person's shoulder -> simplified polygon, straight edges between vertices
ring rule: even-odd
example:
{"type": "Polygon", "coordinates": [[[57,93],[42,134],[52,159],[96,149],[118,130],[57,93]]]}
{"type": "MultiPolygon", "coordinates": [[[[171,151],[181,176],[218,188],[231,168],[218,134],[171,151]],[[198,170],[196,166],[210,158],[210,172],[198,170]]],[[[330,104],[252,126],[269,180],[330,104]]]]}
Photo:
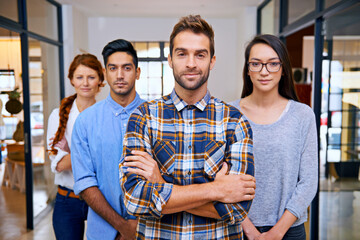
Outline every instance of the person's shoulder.
{"type": "Polygon", "coordinates": [[[168,94],[165,96],[155,99],[151,100],[142,102],[139,106],[138,108],[140,109],[144,109],[155,108],[153,107],[157,108],[165,104],[168,104],[170,99],[168,94]]]}
{"type": "Polygon", "coordinates": [[[212,98],[214,102],[215,106],[219,106],[223,108],[225,112],[227,112],[229,113],[229,117],[234,118],[238,118],[242,117],[242,115],[238,108],[233,105],[229,104],[231,103],[226,103],[226,102],[215,97],[212,97],[212,98]]]}
{"type": "Polygon", "coordinates": [[[50,121],[55,118],[59,118],[59,108],[54,108],[56,109],[53,109],[49,116],[49,119],[50,121]]]}
{"type": "Polygon", "coordinates": [[[305,116],[303,115],[309,116],[313,116],[314,114],[313,109],[309,106],[308,105],[297,101],[291,100],[291,106],[293,110],[294,108],[294,113],[295,113],[300,116],[305,116]]]}
{"type": "Polygon", "coordinates": [[[105,100],[100,100],[102,101],[97,102],[91,106],[82,111],[79,115],[78,118],[84,120],[84,119],[88,119],[90,120],[97,116],[99,114],[100,110],[102,110],[104,106],[105,102],[105,100]]]}
{"type": "Polygon", "coordinates": [[[306,104],[291,100],[291,107],[290,105],[291,116],[295,117],[295,119],[297,119],[298,124],[299,124],[305,127],[306,128],[312,125],[316,124],[315,121],[315,116],[314,112],[312,108],[306,104]]]}
{"type": "Polygon", "coordinates": [[[52,115],[57,114],[58,116],[59,112],[59,108],[54,108],[56,109],[53,109],[50,115],[52,115]]]}
{"type": "Polygon", "coordinates": [[[238,109],[240,109],[240,100],[242,99],[237,99],[237,100],[229,102],[228,104],[237,108],[238,109]]]}

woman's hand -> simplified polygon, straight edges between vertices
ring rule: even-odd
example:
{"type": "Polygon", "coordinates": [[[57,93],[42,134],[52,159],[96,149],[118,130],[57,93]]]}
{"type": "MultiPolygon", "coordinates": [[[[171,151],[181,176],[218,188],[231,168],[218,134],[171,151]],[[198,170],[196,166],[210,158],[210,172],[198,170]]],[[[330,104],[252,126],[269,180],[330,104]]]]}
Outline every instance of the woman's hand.
{"type": "Polygon", "coordinates": [[[256,239],[261,240],[281,240],[283,238],[282,234],[277,233],[274,231],[270,231],[273,229],[271,229],[267,232],[261,233],[259,237],[256,239]]]}
{"type": "Polygon", "coordinates": [[[253,224],[247,216],[242,223],[243,231],[246,236],[248,239],[249,240],[255,240],[259,239],[259,238],[261,234],[253,224]]]}

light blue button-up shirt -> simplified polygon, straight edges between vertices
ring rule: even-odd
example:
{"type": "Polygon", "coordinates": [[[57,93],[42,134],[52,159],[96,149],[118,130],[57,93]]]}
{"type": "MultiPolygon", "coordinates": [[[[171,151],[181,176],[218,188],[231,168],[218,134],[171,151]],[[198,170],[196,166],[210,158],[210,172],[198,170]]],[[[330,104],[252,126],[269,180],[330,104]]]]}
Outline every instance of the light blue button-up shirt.
{"type": "MultiPolygon", "coordinates": [[[[71,158],[72,162],[72,168],[75,182],[74,191],[77,194],[86,189],[93,186],[97,186],[112,207],[125,219],[135,219],[128,214],[124,206],[122,193],[119,182],[119,162],[121,158],[123,146],[123,141],[128,120],[132,112],[144,101],[137,94],[133,101],[125,108],[115,102],[109,95],[106,99],[97,103],[83,111],[78,117],[75,123],[72,136],[71,158]]],[[[87,222],[87,231],[86,235],[88,240],[97,239],[114,239],[117,233],[115,229],[101,217],[90,208],[89,209],[87,222]]]]}

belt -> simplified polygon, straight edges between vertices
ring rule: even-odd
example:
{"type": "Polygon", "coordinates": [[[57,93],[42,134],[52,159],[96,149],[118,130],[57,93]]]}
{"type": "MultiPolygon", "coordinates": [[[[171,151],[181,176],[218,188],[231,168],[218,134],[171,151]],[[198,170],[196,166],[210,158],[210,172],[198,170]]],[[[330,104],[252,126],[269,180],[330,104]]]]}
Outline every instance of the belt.
{"type": "Polygon", "coordinates": [[[75,194],[72,190],[68,189],[70,190],[66,190],[60,187],[58,187],[58,193],[63,196],[72,197],[70,198],[75,198],[79,199],[79,197],[80,196],[76,195],[75,194]]]}

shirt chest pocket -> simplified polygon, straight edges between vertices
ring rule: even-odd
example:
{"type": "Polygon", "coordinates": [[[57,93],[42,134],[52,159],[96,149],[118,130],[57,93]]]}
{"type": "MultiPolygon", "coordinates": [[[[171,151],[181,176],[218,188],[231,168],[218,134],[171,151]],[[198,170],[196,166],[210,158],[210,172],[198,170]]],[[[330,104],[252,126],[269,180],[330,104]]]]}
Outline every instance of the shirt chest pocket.
{"type": "Polygon", "coordinates": [[[226,146],[225,141],[219,141],[209,140],[205,146],[204,160],[205,158],[204,169],[205,173],[211,178],[215,178],[216,173],[219,171],[225,158],[225,150],[226,146]]]}
{"type": "Polygon", "coordinates": [[[153,154],[159,165],[160,171],[168,175],[172,174],[174,172],[175,162],[175,144],[171,141],[156,140],[153,149],[153,154]]]}

